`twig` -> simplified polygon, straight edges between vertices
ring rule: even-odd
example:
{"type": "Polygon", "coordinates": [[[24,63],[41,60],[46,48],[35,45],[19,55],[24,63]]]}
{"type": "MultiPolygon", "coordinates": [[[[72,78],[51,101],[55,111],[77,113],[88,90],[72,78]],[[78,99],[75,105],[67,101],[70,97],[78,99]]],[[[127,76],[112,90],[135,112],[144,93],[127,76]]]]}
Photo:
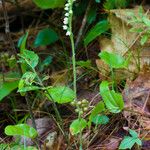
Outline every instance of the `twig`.
{"type": "Polygon", "coordinates": [[[26,99],[27,106],[29,110],[30,115],[32,122],[33,129],[34,127],[37,131],[37,129],[34,116],[33,113],[29,99],[28,94],[25,95],[25,101],[26,99]]]}
{"type": "Polygon", "coordinates": [[[85,14],[83,18],[81,26],[79,30],[75,44],[75,49],[77,49],[79,45],[80,41],[82,37],[83,31],[87,21],[87,16],[90,9],[91,3],[93,1],[90,0],[87,7],[85,14]]]}
{"type": "MultiPolygon", "coordinates": [[[[7,10],[5,6],[5,0],[1,0],[4,14],[5,22],[5,32],[9,42],[12,47],[14,55],[15,55],[16,60],[18,60],[17,51],[17,50],[11,36],[10,32],[9,21],[7,13],[7,10]]],[[[22,72],[21,68],[19,64],[17,64],[18,66],[19,72],[21,76],[22,72]]]]}
{"type": "Polygon", "coordinates": [[[22,28],[24,35],[25,33],[24,22],[23,17],[21,13],[21,8],[19,4],[18,0],[15,0],[15,4],[17,8],[18,13],[20,17],[22,28]]]}

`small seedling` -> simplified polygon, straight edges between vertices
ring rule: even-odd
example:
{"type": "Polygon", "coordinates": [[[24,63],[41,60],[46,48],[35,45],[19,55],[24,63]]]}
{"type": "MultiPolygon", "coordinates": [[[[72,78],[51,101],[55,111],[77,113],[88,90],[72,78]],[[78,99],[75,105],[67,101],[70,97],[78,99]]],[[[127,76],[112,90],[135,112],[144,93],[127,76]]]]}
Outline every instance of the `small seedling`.
{"type": "Polygon", "coordinates": [[[125,136],[121,142],[121,145],[120,143],[119,149],[131,149],[136,143],[139,147],[140,146],[142,145],[142,141],[140,140],[136,131],[129,129],[130,136],[125,136]]]}

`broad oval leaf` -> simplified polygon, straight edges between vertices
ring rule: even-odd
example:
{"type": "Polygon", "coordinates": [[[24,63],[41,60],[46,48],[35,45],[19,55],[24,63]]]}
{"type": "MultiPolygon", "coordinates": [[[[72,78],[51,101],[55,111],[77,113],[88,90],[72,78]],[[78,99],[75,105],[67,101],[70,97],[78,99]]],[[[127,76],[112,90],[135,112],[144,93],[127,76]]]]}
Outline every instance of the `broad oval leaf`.
{"type": "Polygon", "coordinates": [[[109,118],[105,115],[99,115],[95,116],[92,120],[93,123],[97,125],[102,124],[100,125],[104,125],[108,123],[109,122],[109,118]]]}
{"type": "Polygon", "coordinates": [[[128,59],[126,60],[120,55],[114,53],[110,53],[105,51],[102,51],[99,55],[100,58],[112,68],[126,68],[128,65],[128,59]]]}
{"type": "Polygon", "coordinates": [[[43,9],[47,9],[51,8],[54,9],[52,8],[63,7],[64,6],[65,0],[33,0],[34,3],[39,7],[43,9]]]}
{"type": "Polygon", "coordinates": [[[81,118],[82,119],[77,119],[72,122],[70,126],[70,131],[72,135],[75,135],[83,131],[83,129],[85,129],[87,125],[87,123],[85,119],[81,118]]]}
{"type": "Polygon", "coordinates": [[[96,106],[93,108],[89,117],[88,125],[90,128],[91,125],[92,119],[100,113],[104,111],[105,111],[105,106],[103,102],[104,101],[100,101],[97,105],[96,103],[96,106]]]}
{"type": "Polygon", "coordinates": [[[124,107],[124,103],[122,95],[119,93],[114,92],[116,91],[110,90],[109,91],[108,83],[107,81],[103,81],[100,85],[100,93],[106,106],[109,111],[113,113],[117,113],[121,112],[124,107]]]}
{"type": "Polygon", "coordinates": [[[22,77],[22,80],[26,81],[25,82],[25,84],[29,85],[33,85],[31,84],[35,81],[34,80],[36,77],[37,76],[36,73],[29,71],[25,73],[24,73],[22,77]]]}
{"type": "Polygon", "coordinates": [[[16,81],[6,82],[0,84],[0,101],[5,97],[9,95],[12,91],[16,89],[18,86],[19,81],[17,79],[16,81]]]}
{"type": "Polygon", "coordinates": [[[102,97],[108,110],[113,113],[117,113],[121,112],[124,107],[124,104],[122,96],[120,93],[116,93],[115,91],[107,91],[109,92],[104,92],[106,93],[102,94],[102,97]]]}
{"type": "Polygon", "coordinates": [[[11,136],[20,135],[18,136],[23,136],[28,138],[32,138],[32,139],[36,137],[37,137],[38,133],[37,132],[34,128],[29,126],[30,125],[24,124],[19,124],[17,125],[8,125],[5,129],[5,134],[11,136]]]}
{"type": "Polygon", "coordinates": [[[99,87],[100,93],[101,94],[102,94],[109,91],[109,85],[108,81],[102,81],[99,87]]]}
{"type": "Polygon", "coordinates": [[[34,42],[34,46],[36,47],[41,46],[46,46],[55,42],[59,39],[59,38],[56,32],[53,30],[49,28],[46,28],[40,31],[39,32],[34,42]]]}
{"type": "Polygon", "coordinates": [[[48,91],[51,96],[50,98],[48,94],[45,95],[51,100],[55,100],[54,101],[60,104],[67,103],[73,101],[75,98],[75,94],[73,90],[68,87],[64,86],[56,86],[58,87],[53,87],[48,89],[48,91]]]}
{"type": "Polygon", "coordinates": [[[35,68],[37,66],[39,59],[38,55],[34,52],[33,51],[25,50],[24,50],[22,54],[19,54],[19,55],[21,58],[21,62],[23,63],[27,63],[30,67],[35,68]]]}
{"type": "Polygon", "coordinates": [[[108,21],[107,20],[103,20],[103,21],[98,22],[87,34],[85,37],[84,41],[84,45],[86,46],[91,42],[97,37],[108,30],[110,26],[109,25],[108,21]]]}
{"type": "Polygon", "coordinates": [[[128,136],[125,136],[123,140],[122,140],[120,145],[119,148],[119,149],[123,150],[122,149],[124,150],[125,149],[131,149],[134,145],[136,143],[136,139],[132,137],[128,136]]]}

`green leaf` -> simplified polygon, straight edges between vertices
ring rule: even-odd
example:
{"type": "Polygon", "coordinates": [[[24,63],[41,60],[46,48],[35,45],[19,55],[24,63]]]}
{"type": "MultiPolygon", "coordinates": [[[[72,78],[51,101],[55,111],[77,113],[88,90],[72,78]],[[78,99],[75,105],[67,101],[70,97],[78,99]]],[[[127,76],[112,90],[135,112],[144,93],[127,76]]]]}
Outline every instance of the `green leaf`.
{"type": "Polygon", "coordinates": [[[43,71],[45,67],[47,67],[51,64],[53,59],[52,56],[47,56],[44,61],[40,64],[40,71],[43,71]]]}
{"type": "Polygon", "coordinates": [[[35,81],[34,80],[36,77],[37,76],[36,73],[29,71],[25,73],[24,73],[21,79],[24,80],[25,84],[28,85],[33,85],[31,84],[35,81]]]}
{"type": "Polygon", "coordinates": [[[51,97],[52,97],[52,99],[56,102],[60,104],[67,103],[73,101],[75,97],[75,94],[73,90],[68,87],[64,86],[56,86],[58,87],[53,87],[48,89],[49,94],[52,96],[50,97],[49,96],[47,93],[46,95],[51,101],[51,97]]]}
{"type": "Polygon", "coordinates": [[[49,28],[46,28],[40,31],[39,32],[34,42],[34,46],[36,47],[41,46],[46,46],[51,44],[57,41],[59,38],[56,32],[53,30],[49,28]]]}
{"type": "Polygon", "coordinates": [[[36,86],[27,86],[25,87],[19,88],[17,92],[24,93],[29,91],[33,91],[38,90],[43,88],[36,86]]]}
{"type": "Polygon", "coordinates": [[[132,137],[128,136],[125,136],[123,140],[122,140],[120,145],[119,148],[120,149],[131,149],[134,145],[136,141],[136,139],[132,137]]]}
{"type": "Polygon", "coordinates": [[[142,141],[138,138],[138,135],[136,131],[129,129],[129,132],[131,136],[125,136],[121,143],[119,147],[119,149],[131,149],[135,143],[136,144],[137,144],[141,146],[142,145],[142,141]]]}
{"type": "Polygon", "coordinates": [[[137,138],[138,138],[138,135],[136,131],[129,129],[129,132],[132,137],[137,138]]]}
{"type": "Polygon", "coordinates": [[[146,34],[142,36],[140,42],[142,46],[148,41],[149,36],[146,34]]]}
{"type": "Polygon", "coordinates": [[[102,81],[99,87],[100,89],[100,94],[106,94],[104,93],[109,91],[109,85],[108,81],[102,81]]]}
{"type": "Polygon", "coordinates": [[[65,0],[41,0],[43,1],[39,0],[33,0],[33,1],[36,5],[42,9],[47,9],[51,8],[51,9],[59,7],[63,7],[65,3],[65,0]]]}
{"type": "Polygon", "coordinates": [[[111,53],[104,51],[100,53],[99,56],[101,59],[111,67],[114,68],[126,68],[128,65],[128,59],[126,60],[121,56],[117,54],[111,53]]]}
{"type": "Polygon", "coordinates": [[[108,110],[113,113],[117,113],[121,112],[124,107],[124,103],[122,95],[119,93],[114,92],[116,91],[110,90],[109,91],[108,83],[107,81],[103,81],[100,85],[100,93],[108,110]]]}
{"type": "Polygon", "coordinates": [[[92,122],[97,125],[102,124],[103,125],[108,123],[109,122],[109,118],[105,115],[98,115],[96,116],[92,119],[92,122]]]}
{"type": "Polygon", "coordinates": [[[103,21],[98,22],[87,34],[85,37],[84,41],[84,45],[86,46],[96,38],[100,35],[108,30],[110,26],[107,20],[103,20],[103,21]]]}
{"type": "Polygon", "coordinates": [[[0,150],[7,150],[6,147],[7,149],[9,145],[7,144],[0,144],[0,150]]]}
{"type": "Polygon", "coordinates": [[[94,5],[89,11],[87,17],[87,23],[89,24],[93,23],[96,19],[97,11],[97,7],[94,5]]]}
{"type": "Polygon", "coordinates": [[[96,3],[100,3],[102,1],[100,0],[95,0],[96,3]]]}
{"type": "Polygon", "coordinates": [[[108,110],[109,108],[109,111],[113,113],[117,113],[121,112],[124,107],[124,104],[122,96],[120,93],[116,93],[115,91],[109,91],[104,94],[102,96],[103,99],[107,108],[108,110]]]}
{"type": "Polygon", "coordinates": [[[36,82],[34,81],[37,75],[36,73],[29,71],[25,73],[24,73],[22,77],[19,82],[18,87],[18,91],[16,92],[20,92],[20,93],[23,97],[25,94],[25,92],[30,91],[41,89],[40,87],[36,86],[32,86],[33,82],[36,82]]]}
{"type": "Polygon", "coordinates": [[[18,87],[18,82],[20,81],[16,80],[18,81],[5,82],[0,84],[0,101],[5,97],[7,96],[14,90],[18,87]]]}
{"type": "Polygon", "coordinates": [[[24,124],[19,124],[17,125],[8,125],[5,129],[5,134],[11,136],[20,135],[18,136],[23,136],[28,138],[32,138],[32,139],[36,137],[37,137],[38,133],[37,132],[34,128],[29,126],[30,125],[24,124]]]}
{"type": "MultiPolygon", "coordinates": [[[[20,54],[23,54],[24,50],[26,50],[26,43],[28,36],[28,32],[20,38],[18,42],[18,46],[17,44],[18,48],[20,48],[20,54]]],[[[22,72],[25,73],[27,69],[27,67],[26,63],[22,62],[21,65],[22,72]]]]}
{"type": "Polygon", "coordinates": [[[142,19],[144,23],[147,27],[150,27],[150,20],[145,14],[142,19]]]}
{"type": "Polygon", "coordinates": [[[87,125],[87,124],[86,120],[81,118],[82,119],[77,119],[72,122],[70,126],[70,131],[72,135],[75,135],[83,131],[83,129],[85,129],[87,125]]]}
{"type": "Polygon", "coordinates": [[[105,4],[103,5],[105,9],[109,10],[117,8],[125,8],[128,4],[130,1],[128,0],[107,0],[103,3],[105,4]]]}
{"type": "Polygon", "coordinates": [[[19,54],[20,58],[21,56],[21,61],[20,59],[21,63],[24,62],[25,63],[26,62],[30,67],[35,68],[37,66],[39,59],[38,55],[34,52],[33,51],[25,50],[24,49],[23,54],[19,54]]]}
{"type": "Polygon", "coordinates": [[[47,66],[52,63],[52,58],[53,60],[52,56],[50,56],[46,57],[46,58],[42,63],[43,66],[47,66]]]}
{"type": "Polygon", "coordinates": [[[85,61],[77,61],[76,64],[84,68],[88,68],[91,67],[91,61],[89,60],[85,61]]]}
{"type": "Polygon", "coordinates": [[[93,108],[89,117],[88,125],[90,128],[92,120],[92,119],[100,113],[104,111],[105,111],[105,106],[103,102],[101,101],[97,104],[95,104],[97,105],[93,108]]]}
{"type": "Polygon", "coordinates": [[[137,145],[141,146],[142,144],[142,142],[138,137],[135,142],[136,142],[137,145]]]}
{"type": "Polygon", "coordinates": [[[18,48],[20,48],[20,53],[23,53],[23,50],[27,49],[26,48],[26,43],[28,36],[28,32],[20,38],[18,42],[18,46],[17,44],[18,48]]]}

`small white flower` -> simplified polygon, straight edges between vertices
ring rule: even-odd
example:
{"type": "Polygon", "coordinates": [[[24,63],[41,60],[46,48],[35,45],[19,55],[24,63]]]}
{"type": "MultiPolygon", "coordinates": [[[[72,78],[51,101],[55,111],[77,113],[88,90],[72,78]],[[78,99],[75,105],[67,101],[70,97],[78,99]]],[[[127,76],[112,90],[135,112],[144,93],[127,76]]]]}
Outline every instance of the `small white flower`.
{"type": "Polygon", "coordinates": [[[64,10],[68,11],[70,9],[67,7],[65,7],[64,10]]]}
{"type": "Polygon", "coordinates": [[[64,20],[63,23],[65,25],[69,24],[68,23],[68,20],[64,20]]]}
{"type": "Polygon", "coordinates": [[[65,5],[66,7],[70,7],[68,6],[71,4],[67,3],[65,5]]]}
{"type": "Polygon", "coordinates": [[[70,9],[69,14],[72,14],[74,12],[71,10],[70,9]]]}
{"type": "Polygon", "coordinates": [[[69,13],[65,13],[65,16],[68,17],[69,15],[69,13]]]}
{"type": "Polygon", "coordinates": [[[70,36],[71,34],[70,30],[69,32],[68,30],[66,33],[66,36],[70,36]]]}
{"type": "Polygon", "coordinates": [[[69,28],[67,27],[69,26],[63,25],[63,29],[66,30],[69,28]]]}
{"type": "Polygon", "coordinates": [[[68,21],[68,17],[66,17],[65,16],[64,21],[68,21]]]}

